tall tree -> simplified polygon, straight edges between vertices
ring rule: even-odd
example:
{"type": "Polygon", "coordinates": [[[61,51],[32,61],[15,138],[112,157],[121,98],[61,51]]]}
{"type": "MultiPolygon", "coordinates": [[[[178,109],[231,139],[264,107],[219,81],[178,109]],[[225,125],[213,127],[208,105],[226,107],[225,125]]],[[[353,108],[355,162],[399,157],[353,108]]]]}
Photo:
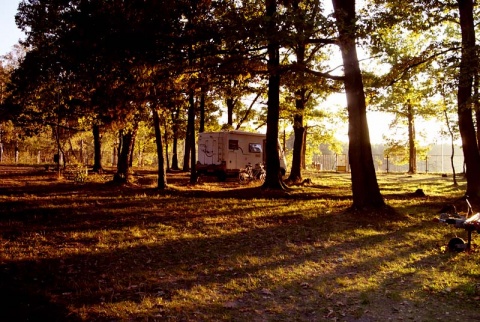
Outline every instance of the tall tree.
{"type": "Polygon", "coordinates": [[[291,66],[291,71],[284,76],[284,84],[293,97],[294,110],[292,111],[293,117],[293,129],[294,133],[293,156],[288,181],[293,182],[302,180],[302,170],[305,166],[305,157],[307,134],[305,126],[305,117],[308,112],[308,107],[312,108],[315,104],[315,100],[318,96],[322,96],[332,92],[336,85],[327,79],[330,75],[312,72],[321,67],[322,62],[327,61],[327,55],[323,53],[325,46],[335,43],[334,28],[332,28],[321,5],[318,1],[302,1],[296,0],[290,2],[292,11],[287,14],[287,22],[289,33],[289,41],[284,45],[292,51],[290,55],[294,60],[291,66]]]}
{"type": "Polygon", "coordinates": [[[435,35],[430,45],[421,47],[426,48],[425,54],[414,58],[409,64],[405,64],[404,68],[398,69],[400,74],[434,57],[445,70],[450,69],[446,73],[458,72],[457,106],[458,122],[467,172],[467,185],[466,194],[479,199],[480,189],[480,161],[478,153],[478,145],[476,137],[473,114],[475,97],[472,95],[475,75],[479,72],[477,54],[475,50],[475,27],[476,23],[475,18],[479,15],[474,13],[475,7],[473,0],[440,1],[412,1],[390,0],[388,1],[374,1],[381,9],[377,11],[383,19],[375,24],[375,30],[382,26],[396,24],[407,30],[424,33],[428,31],[435,35]],[[393,7],[399,10],[384,10],[393,7]],[[461,37],[461,48],[457,45],[461,37]]]}
{"type": "MultiPolygon", "coordinates": [[[[305,72],[301,70],[299,73],[297,81],[302,85],[294,90],[295,102],[295,106],[296,110],[293,116],[293,123],[294,139],[292,163],[288,180],[292,182],[302,181],[302,177],[301,170],[304,163],[304,153],[306,142],[306,130],[304,126],[304,121],[305,105],[307,100],[308,94],[306,85],[304,84],[305,76],[305,72]]],[[[297,34],[297,43],[294,50],[297,62],[301,69],[305,68],[306,62],[307,36],[308,38],[305,13],[301,10],[299,1],[294,1],[292,4],[294,13],[296,18],[294,24],[297,34]]]]}
{"type": "Polygon", "coordinates": [[[157,188],[162,190],[167,188],[167,178],[165,169],[165,163],[163,151],[163,147],[161,131],[161,124],[158,110],[153,104],[151,109],[153,117],[156,143],[157,149],[157,159],[158,163],[157,180],[157,188]]]}
{"type": "Polygon", "coordinates": [[[266,177],[262,187],[268,189],[284,189],[285,185],[281,177],[281,173],[278,146],[279,119],[280,109],[280,49],[277,10],[277,0],[266,0],[266,19],[265,28],[267,43],[267,51],[268,59],[267,63],[268,79],[267,125],[266,138],[266,152],[267,156],[266,163],[266,177]]]}
{"type": "Polygon", "coordinates": [[[383,207],[385,204],[378,185],[373,160],[366,114],[366,103],[362,75],[359,64],[356,46],[356,34],[357,30],[356,23],[355,0],[332,0],[333,4],[335,17],[339,35],[339,45],[342,56],[345,76],[344,83],[346,93],[349,124],[349,159],[351,170],[353,202],[352,208],[357,209],[383,207]]]}
{"type": "Polygon", "coordinates": [[[465,159],[467,184],[466,194],[475,199],[480,199],[480,155],[477,143],[475,129],[472,111],[473,113],[472,89],[474,76],[478,71],[478,58],[476,50],[475,37],[475,26],[473,14],[473,0],[457,0],[460,17],[460,23],[462,39],[462,46],[457,97],[458,107],[458,116],[459,128],[462,140],[462,146],[465,159]]]}
{"type": "Polygon", "coordinates": [[[177,102],[172,105],[170,109],[170,117],[172,125],[172,134],[173,138],[172,147],[172,157],[171,170],[180,170],[178,156],[178,141],[180,137],[180,130],[185,127],[181,127],[182,117],[181,113],[180,102],[177,102]]]}
{"type": "Polygon", "coordinates": [[[101,138],[100,127],[98,124],[94,124],[93,127],[94,148],[94,159],[93,172],[99,173],[103,173],[102,159],[101,144],[101,138]]]}

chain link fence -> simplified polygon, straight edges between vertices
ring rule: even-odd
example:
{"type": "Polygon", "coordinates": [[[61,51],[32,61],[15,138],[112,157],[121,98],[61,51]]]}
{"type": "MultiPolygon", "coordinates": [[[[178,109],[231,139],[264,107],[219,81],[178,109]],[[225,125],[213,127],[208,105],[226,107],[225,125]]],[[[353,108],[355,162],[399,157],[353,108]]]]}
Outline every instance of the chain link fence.
{"type": "MultiPolygon", "coordinates": [[[[449,155],[430,155],[425,158],[417,158],[416,164],[417,166],[417,173],[444,173],[449,174],[453,173],[452,167],[451,156],[449,155]]],[[[349,172],[348,156],[344,154],[339,154],[337,155],[323,155],[315,156],[311,168],[321,171],[330,171],[349,172]]],[[[392,157],[388,157],[378,154],[374,154],[373,158],[375,166],[377,172],[392,173],[407,173],[410,165],[401,163],[400,158],[392,157]]],[[[453,156],[453,162],[456,173],[464,172],[463,166],[464,164],[464,160],[463,155],[453,156]]]]}
{"type": "MultiPolygon", "coordinates": [[[[58,153],[53,147],[49,149],[18,149],[12,144],[0,144],[0,164],[53,164],[55,154],[58,153]]],[[[314,155],[312,164],[308,167],[320,171],[327,171],[350,172],[347,154],[333,154],[331,155],[314,155]]],[[[433,154],[423,158],[417,158],[417,173],[442,173],[449,174],[453,173],[452,168],[450,155],[437,155],[433,154]]],[[[373,154],[373,159],[376,171],[384,173],[405,173],[409,170],[408,164],[402,164],[400,158],[392,157],[386,157],[381,154],[373,154]]],[[[76,150],[65,151],[65,155],[69,163],[74,163],[83,162],[83,164],[93,164],[93,146],[85,145],[82,151],[76,150]]],[[[102,164],[105,166],[116,166],[117,152],[116,147],[106,145],[102,147],[102,164]]],[[[460,173],[464,172],[464,156],[460,154],[453,157],[453,161],[456,173],[460,173]]],[[[137,148],[134,158],[141,159],[146,158],[148,155],[141,156],[137,148]]],[[[180,145],[179,157],[183,156],[183,146],[180,145]]]]}

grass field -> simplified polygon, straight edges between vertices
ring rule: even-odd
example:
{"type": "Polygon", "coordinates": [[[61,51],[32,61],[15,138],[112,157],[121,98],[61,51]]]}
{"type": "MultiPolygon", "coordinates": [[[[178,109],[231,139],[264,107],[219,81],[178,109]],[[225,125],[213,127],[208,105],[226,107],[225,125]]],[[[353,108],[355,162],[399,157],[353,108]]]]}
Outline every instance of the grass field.
{"type": "Polygon", "coordinates": [[[0,321],[364,321],[480,321],[480,272],[477,233],[473,233],[473,249],[469,252],[454,253],[446,251],[445,244],[455,235],[466,239],[466,231],[432,221],[444,205],[455,202],[460,213],[467,210],[463,201],[456,201],[464,192],[464,181],[457,187],[452,186],[452,179],[433,174],[404,175],[378,175],[381,192],[394,211],[364,213],[347,211],[351,203],[349,174],[331,173],[305,173],[313,181],[311,185],[294,187],[286,193],[263,191],[254,183],[243,187],[233,180],[221,183],[206,179],[193,186],[188,184],[188,174],[168,174],[169,190],[155,190],[155,175],[147,171],[136,171],[137,184],[119,187],[108,182],[111,176],[90,175],[82,185],[57,177],[56,173],[37,168],[0,166],[0,321]],[[415,189],[424,189],[425,198],[414,195],[415,189]]]}

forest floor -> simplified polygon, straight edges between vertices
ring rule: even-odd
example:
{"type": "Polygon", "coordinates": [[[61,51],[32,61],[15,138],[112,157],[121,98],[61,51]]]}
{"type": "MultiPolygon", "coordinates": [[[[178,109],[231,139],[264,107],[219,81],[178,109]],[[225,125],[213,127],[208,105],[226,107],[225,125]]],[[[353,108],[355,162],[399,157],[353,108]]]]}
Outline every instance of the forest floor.
{"type": "Polygon", "coordinates": [[[134,184],[119,186],[110,183],[111,174],[89,175],[84,183],[63,179],[56,172],[37,167],[0,165],[0,321],[360,321],[480,321],[480,278],[478,234],[474,231],[472,250],[463,252],[449,252],[445,246],[452,237],[466,238],[466,230],[434,222],[443,206],[454,203],[460,212],[466,212],[466,203],[458,199],[464,194],[465,182],[459,177],[459,186],[453,186],[451,176],[443,177],[439,174],[378,174],[380,189],[390,208],[373,212],[355,212],[348,209],[351,204],[350,174],[344,173],[305,172],[311,183],[281,193],[261,190],[256,182],[241,186],[234,178],[220,183],[211,178],[202,178],[198,184],[190,186],[188,173],[168,173],[169,188],[163,191],[155,189],[156,177],[154,171],[136,170],[134,184]],[[415,194],[416,189],[423,189],[425,196],[415,194]]]}

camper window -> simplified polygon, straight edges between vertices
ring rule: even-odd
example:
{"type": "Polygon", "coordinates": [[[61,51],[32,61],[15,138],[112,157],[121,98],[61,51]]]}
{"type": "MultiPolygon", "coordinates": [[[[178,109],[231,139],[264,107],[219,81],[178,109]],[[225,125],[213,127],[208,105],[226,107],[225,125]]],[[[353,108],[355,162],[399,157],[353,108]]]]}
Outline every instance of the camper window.
{"type": "Polygon", "coordinates": [[[261,153],[262,151],[262,149],[261,144],[257,143],[250,143],[249,146],[249,152],[254,153],[261,153]]]}
{"type": "Polygon", "coordinates": [[[229,140],[229,149],[232,150],[238,150],[239,148],[238,140],[229,140]]]}

